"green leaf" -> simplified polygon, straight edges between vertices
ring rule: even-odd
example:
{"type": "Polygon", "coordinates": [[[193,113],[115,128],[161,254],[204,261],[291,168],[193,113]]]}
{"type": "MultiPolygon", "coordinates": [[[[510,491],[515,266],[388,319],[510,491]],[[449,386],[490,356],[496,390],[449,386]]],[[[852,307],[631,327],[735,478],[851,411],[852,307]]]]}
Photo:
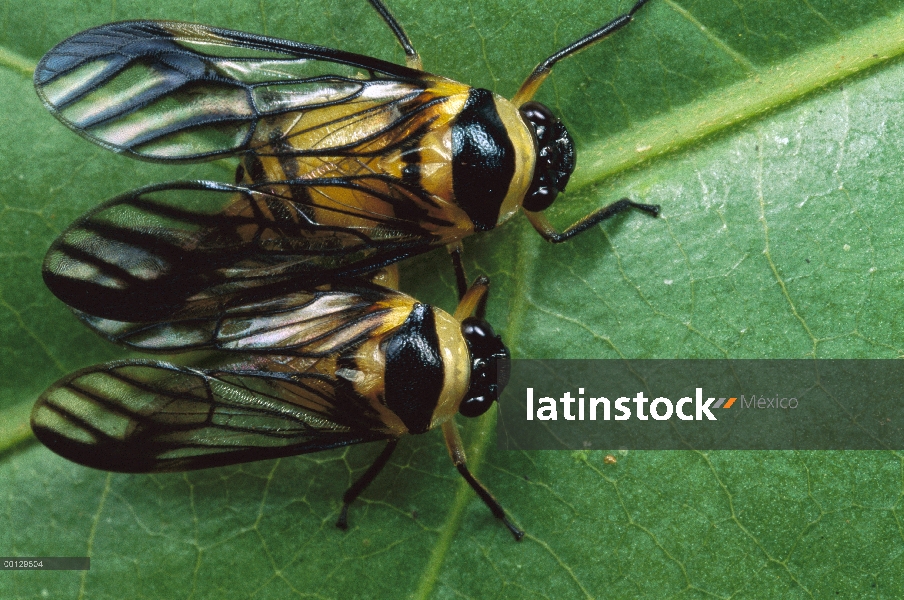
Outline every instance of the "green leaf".
{"type": "MultiPolygon", "coordinates": [[[[141,184],[175,179],[232,177],[224,162],[167,168],[113,156],[74,135],[45,112],[32,89],[29,71],[50,47],[79,30],[111,20],[142,18],[188,20],[312,42],[401,62],[402,51],[365,2],[117,2],[102,6],[66,0],[27,2],[0,2],[0,334],[0,433],[1,553],[13,556],[92,556],[90,572],[6,572],[0,579],[2,598],[563,597],[901,597],[904,593],[904,528],[901,524],[904,461],[900,452],[637,452],[617,454],[617,465],[603,463],[604,451],[503,453],[493,447],[494,413],[463,427],[471,466],[529,535],[517,545],[457,475],[436,433],[405,440],[387,468],[353,508],[347,534],[334,528],[342,493],[379,450],[366,446],[203,472],[154,476],[108,474],[72,465],[31,440],[25,426],[30,405],[45,387],[72,369],[124,355],[87,332],[42,286],[39,267],[46,248],[68,223],[98,202],[141,184]]],[[[547,245],[520,216],[497,230],[465,241],[467,271],[493,279],[490,317],[517,357],[886,358],[904,355],[904,321],[900,320],[902,261],[901,179],[904,150],[904,1],[651,0],[628,29],[560,64],[538,96],[567,122],[578,144],[579,164],[570,189],[548,213],[561,227],[624,195],[664,207],[661,219],[627,213],[560,246],[547,245]]],[[[629,7],[625,0],[508,0],[492,3],[397,0],[391,6],[421,52],[428,70],[511,96],[534,63],[629,7]]],[[[452,308],[454,284],[448,260],[442,251],[405,263],[402,286],[418,298],[452,308]]]]}

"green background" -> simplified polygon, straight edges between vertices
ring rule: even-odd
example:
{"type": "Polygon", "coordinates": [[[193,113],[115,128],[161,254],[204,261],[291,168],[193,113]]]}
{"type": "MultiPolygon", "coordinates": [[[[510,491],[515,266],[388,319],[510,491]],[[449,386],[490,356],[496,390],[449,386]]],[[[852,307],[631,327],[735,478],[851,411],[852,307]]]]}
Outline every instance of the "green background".
{"type": "MultiPolygon", "coordinates": [[[[142,163],[111,155],[76,136],[46,113],[32,90],[31,72],[41,55],[63,38],[92,25],[129,18],[188,20],[312,42],[400,61],[403,53],[363,0],[326,3],[312,0],[105,2],[2,0],[0,11],[0,555],[92,556],[90,572],[1,572],[0,598],[279,598],[708,597],[894,598],[904,596],[904,463],[900,452],[619,452],[617,465],[603,464],[605,451],[517,453],[494,449],[494,412],[463,427],[473,468],[528,534],[517,545],[454,471],[437,433],[404,440],[389,466],[353,509],[347,534],[334,528],[342,491],[379,451],[369,446],[201,472],[152,476],[108,474],[72,465],[35,442],[26,429],[29,407],[45,387],[72,369],[125,354],[86,331],[42,286],[39,266],[48,245],[73,218],[105,199],[145,183],[187,178],[232,179],[226,162],[176,167],[142,163]]],[[[544,242],[522,217],[464,243],[469,274],[487,273],[494,283],[489,316],[518,358],[898,358],[904,350],[901,184],[904,165],[904,1],[652,0],[629,29],[561,64],[538,96],[566,121],[579,147],[578,171],[549,217],[561,227],[623,195],[664,207],[660,220],[629,213],[557,247],[544,242]]],[[[492,2],[397,0],[391,6],[419,49],[428,70],[511,96],[535,62],[629,7],[624,0],[508,0],[492,2]]],[[[453,277],[442,250],[404,264],[403,288],[422,300],[453,308],[453,277]]]]}

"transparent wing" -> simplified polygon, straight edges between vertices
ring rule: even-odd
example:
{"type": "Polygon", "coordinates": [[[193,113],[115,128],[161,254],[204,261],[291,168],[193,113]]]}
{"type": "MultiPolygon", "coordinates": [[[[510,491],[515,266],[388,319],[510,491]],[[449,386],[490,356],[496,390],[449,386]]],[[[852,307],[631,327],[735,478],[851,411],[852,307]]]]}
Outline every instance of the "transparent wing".
{"type": "Polygon", "coordinates": [[[336,181],[309,187],[318,191],[305,199],[212,182],[169,183],[132,191],[103,205],[79,219],[54,241],[44,260],[44,281],[54,294],[75,309],[106,319],[137,322],[169,320],[174,314],[210,314],[232,304],[285,293],[302,284],[306,290],[323,283],[369,271],[435,247],[437,238],[410,221],[373,214],[364,209],[327,201],[331,190],[346,183],[336,181]],[[349,216],[348,224],[324,224],[324,220],[349,216]]]}
{"type": "MultiPolygon", "coordinates": [[[[157,21],[131,21],[104,25],[81,32],[59,44],[43,57],[34,74],[35,89],[49,110],[66,125],[103,147],[149,160],[197,160],[249,150],[261,119],[299,111],[296,122],[304,113],[360,101],[366,112],[420,94],[426,82],[424,73],[377,59],[327,48],[189,23],[157,21]]],[[[329,109],[313,121],[329,119],[329,109]]]]}
{"type": "Polygon", "coordinates": [[[395,329],[403,323],[412,310],[415,300],[404,294],[358,281],[334,284],[310,291],[298,291],[245,304],[230,306],[209,315],[175,315],[162,322],[138,323],[109,320],[77,312],[79,318],[98,333],[110,340],[138,350],[176,352],[196,350],[254,353],[275,353],[288,356],[323,357],[342,352],[395,329]]]}
{"type": "Polygon", "coordinates": [[[274,356],[220,369],[202,370],[149,361],[118,362],[83,369],[57,382],[43,394],[34,407],[31,420],[33,431],[40,441],[62,457],[90,467],[121,472],[150,472],[198,469],[313,452],[335,447],[390,438],[374,410],[342,380],[329,374],[334,365],[323,366],[312,360],[303,365],[274,356]]]}

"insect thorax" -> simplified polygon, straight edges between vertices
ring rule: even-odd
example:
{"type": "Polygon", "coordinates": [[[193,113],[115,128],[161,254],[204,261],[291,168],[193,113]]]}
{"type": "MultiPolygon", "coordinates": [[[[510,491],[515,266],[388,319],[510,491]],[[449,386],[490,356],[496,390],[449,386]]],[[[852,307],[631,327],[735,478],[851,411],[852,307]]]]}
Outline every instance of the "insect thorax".
{"type": "Polygon", "coordinates": [[[403,322],[386,334],[375,336],[345,352],[338,362],[341,369],[338,375],[348,383],[353,394],[367,402],[384,424],[385,432],[396,436],[423,433],[439,425],[456,414],[469,386],[472,368],[468,348],[462,335],[460,323],[446,312],[421,303],[414,303],[403,322]]]}
{"type": "Polygon", "coordinates": [[[533,170],[534,144],[531,133],[516,109],[509,101],[484,89],[475,88],[470,90],[468,99],[452,129],[453,187],[456,201],[469,215],[477,231],[486,231],[503,222],[516,212],[527,188],[533,170]]]}

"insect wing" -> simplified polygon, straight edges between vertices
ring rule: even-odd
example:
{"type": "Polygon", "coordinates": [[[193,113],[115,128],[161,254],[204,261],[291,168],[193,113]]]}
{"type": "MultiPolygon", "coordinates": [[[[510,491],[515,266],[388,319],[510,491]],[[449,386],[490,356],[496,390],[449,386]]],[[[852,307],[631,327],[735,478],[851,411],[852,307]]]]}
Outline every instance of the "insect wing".
{"type": "Polygon", "coordinates": [[[271,357],[264,361],[251,362],[222,369],[201,370],[148,361],[117,362],[81,370],[56,383],[42,395],[32,411],[32,428],[39,440],[65,458],[90,467],[121,472],[144,472],[190,470],[280,457],[388,438],[375,411],[355,395],[346,392],[340,381],[311,369],[291,372],[284,367],[298,367],[271,357]]]}
{"type": "Polygon", "coordinates": [[[74,35],[48,52],[39,63],[34,76],[36,90],[49,110],[66,125],[103,147],[150,160],[196,160],[249,150],[261,119],[290,112],[315,110],[361,100],[371,109],[385,102],[398,102],[423,90],[425,83],[421,72],[368,57],[317,46],[194,24],[162,21],[131,21],[103,25],[74,35]]]}
{"type": "Polygon", "coordinates": [[[325,226],[311,219],[312,206],[272,193],[212,182],[179,182],[148,187],[122,195],[80,218],[53,243],[42,266],[45,283],[56,296],[77,310],[106,319],[137,322],[169,320],[173,315],[208,314],[251,297],[263,297],[281,294],[292,281],[302,281],[307,288],[344,276],[365,272],[432,248],[431,238],[406,221],[381,222],[362,211],[357,214],[368,226],[325,226]]]}
{"type": "Polygon", "coordinates": [[[210,315],[174,316],[166,321],[142,323],[116,321],[76,312],[83,322],[108,340],[142,351],[181,352],[199,350],[214,350],[224,352],[261,353],[322,358],[357,346],[374,337],[379,337],[400,326],[414,307],[414,299],[398,292],[360,282],[338,283],[311,291],[298,291],[247,304],[232,306],[210,315]]]}
{"type": "Polygon", "coordinates": [[[361,377],[352,358],[358,349],[396,330],[405,322],[416,301],[404,294],[361,281],[347,281],[319,289],[299,291],[243,305],[235,305],[218,312],[151,323],[124,323],[80,314],[84,322],[109,339],[140,349],[176,352],[206,349],[225,351],[214,368],[195,369],[151,361],[126,361],[91,367],[68,376],[44,392],[33,411],[32,426],[38,438],[57,453],[85,465],[110,470],[139,472],[194,469],[291,455],[392,437],[370,399],[361,393],[357,383],[361,377]]]}
{"type": "Polygon", "coordinates": [[[104,25],[73,36],[46,54],[35,72],[35,86],[50,111],[76,131],[107,148],[149,160],[196,160],[227,154],[243,154],[235,187],[206,182],[174,183],[132,191],[83,218],[56,242],[45,264],[45,279],[53,292],[76,309],[105,318],[134,321],[157,320],[188,303],[215,303],[249,288],[278,285],[301,275],[307,286],[363,273],[458,240],[473,231],[474,223],[452,198],[450,162],[451,124],[469,98],[469,86],[368,57],[320,47],[187,23],[138,21],[104,25]]]}

